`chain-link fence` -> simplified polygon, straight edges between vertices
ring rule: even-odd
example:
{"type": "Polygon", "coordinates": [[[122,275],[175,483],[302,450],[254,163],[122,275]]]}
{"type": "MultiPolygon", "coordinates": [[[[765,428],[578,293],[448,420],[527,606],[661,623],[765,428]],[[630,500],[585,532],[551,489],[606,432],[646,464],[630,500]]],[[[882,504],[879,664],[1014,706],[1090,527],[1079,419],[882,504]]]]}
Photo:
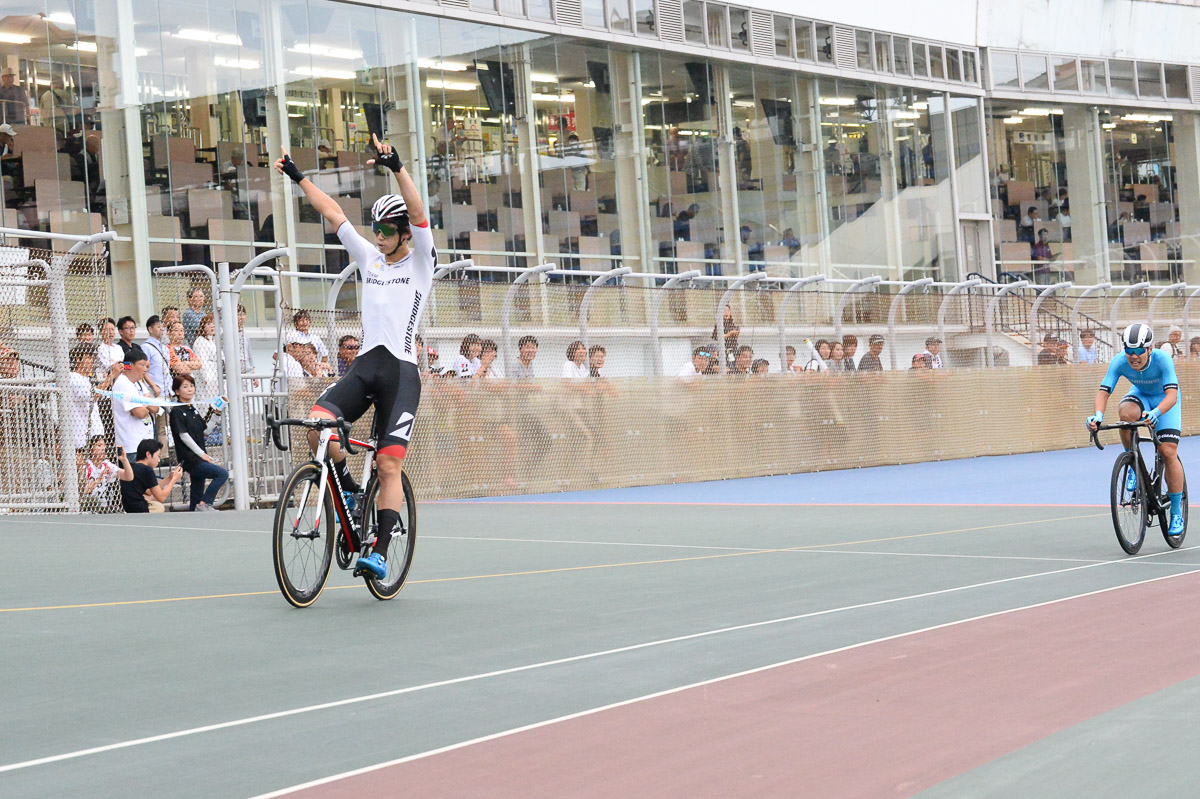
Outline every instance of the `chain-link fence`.
{"type": "Polygon", "coordinates": [[[70,508],[81,502],[99,511],[113,508],[115,500],[115,472],[104,464],[106,452],[102,444],[93,456],[89,443],[112,426],[107,402],[93,392],[92,385],[105,365],[92,343],[115,339],[115,328],[107,319],[106,255],[72,254],[22,246],[0,247],[0,448],[5,466],[0,469],[0,493],[5,507],[41,510],[70,508]]]}
{"type": "MultiPolygon", "coordinates": [[[[436,282],[420,332],[421,406],[406,466],[423,498],[445,498],[739,477],[1058,448],[1084,444],[1079,426],[1125,323],[1149,320],[1178,359],[1186,433],[1198,429],[1190,382],[1200,367],[1200,327],[1192,323],[1194,287],[1051,287],[1016,284],[754,279],[743,284],[708,277],[662,285],[670,276],[583,277],[554,271],[528,282],[450,277],[436,282]]],[[[304,280],[287,271],[252,279],[243,293],[213,300],[213,275],[204,267],[176,267],[153,275],[154,310],[180,313],[164,333],[169,363],[186,347],[212,374],[197,398],[227,394],[221,309],[248,308],[237,327],[243,430],[222,421],[208,442],[215,461],[246,475],[249,501],[269,506],[293,465],[308,455],[304,440],[285,455],[270,447],[262,422],[268,405],[301,417],[359,353],[362,339],[353,281],[329,297],[330,281],[304,280]],[[231,443],[240,434],[248,444],[246,463],[233,463],[231,443]]],[[[103,390],[119,332],[106,324],[102,257],[74,256],[64,276],[60,313],[45,275],[58,255],[21,250],[0,267],[0,365],[11,372],[0,378],[0,434],[10,462],[24,465],[0,474],[0,508],[70,508],[66,463],[73,464],[83,508],[115,508],[114,483],[87,463],[86,445],[96,433],[112,442],[112,419],[102,394],[73,407],[56,380],[58,360],[77,343],[75,326],[88,322],[97,354],[84,379],[103,390]]],[[[370,437],[370,414],[355,425],[356,435],[370,437]]],[[[179,444],[159,430],[171,453],[179,444]]]]}

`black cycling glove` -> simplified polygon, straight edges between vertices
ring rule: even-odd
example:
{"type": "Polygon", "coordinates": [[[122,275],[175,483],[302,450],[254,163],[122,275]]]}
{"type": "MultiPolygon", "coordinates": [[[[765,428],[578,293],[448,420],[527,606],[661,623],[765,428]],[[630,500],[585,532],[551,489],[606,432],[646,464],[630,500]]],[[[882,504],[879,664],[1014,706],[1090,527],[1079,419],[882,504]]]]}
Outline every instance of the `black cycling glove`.
{"type": "Polygon", "coordinates": [[[283,164],[282,169],[283,173],[297,184],[301,183],[305,178],[304,174],[286,153],[283,157],[283,164]]]}
{"type": "Polygon", "coordinates": [[[375,160],[375,165],[386,168],[393,172],[399,172],[403,165],[396,151],[393,148],[388,154],[378,154],[375,160]]]}

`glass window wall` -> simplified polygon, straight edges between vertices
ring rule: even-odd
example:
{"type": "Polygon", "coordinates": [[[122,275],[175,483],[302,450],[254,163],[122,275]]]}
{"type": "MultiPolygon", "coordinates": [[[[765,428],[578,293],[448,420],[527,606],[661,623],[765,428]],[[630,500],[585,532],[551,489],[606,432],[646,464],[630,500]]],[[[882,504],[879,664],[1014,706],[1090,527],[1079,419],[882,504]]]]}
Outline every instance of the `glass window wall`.
{"type": "Polygon", "coordinates": [[[646,54],[641,58],[643,91],[642,104],[650,159],[647,167],[650,226],[650,254],[668,273],[703,267],[709,271],[720,268],[704,262],[710,259],[733,259],[722,219],[713,65],[704,59],[684,59],[668,55],[646,54]]]}
{"type": "Polygon", "coordinates": [[[741,258],[750,270],[766,268],[774,272],[793,273],[792,262],[799,262],[801,243],[797,158],[798,109],[801,105],[800,87],[795,76],[777,71],[735,65],[730,68],[730,85],[733,122],[733,165],[736,172],[741,258]]]}
{"type": "Polygon", "coordinates": [[[1167,263],[1180,258],[1180,237],[1176,177],[1172,156],[1174,135],[1172,114],[1106,108],[1100,114],[1104,177],[1104,193],[1110,260],[1116,278],[1134,279],[1146,275],[1152,278],[1175,278],[1177,267],[1167,263]]]}

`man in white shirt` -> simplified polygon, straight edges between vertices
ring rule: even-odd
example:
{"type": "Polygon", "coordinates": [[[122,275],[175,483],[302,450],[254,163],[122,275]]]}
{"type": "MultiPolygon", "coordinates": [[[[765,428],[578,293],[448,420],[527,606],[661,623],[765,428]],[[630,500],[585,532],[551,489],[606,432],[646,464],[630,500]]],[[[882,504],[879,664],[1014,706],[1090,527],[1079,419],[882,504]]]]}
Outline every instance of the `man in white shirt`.
{"type": "Polygon", "coordinates": [[[925,355],[931,369],[943,368],[943,364],[940,354],[942,340],[936,337],[928,337],[925,342],[926,349],[923,354],[925,355]]]}
{"type": "Polygon", "coordinates": [[[281,364],[284,374],[289,378],[305,378],[306,374],[297,355],[297,349],[305,345],[304,336],[294,330],[288,334],[285,340],[285,346],[281,364]]]}
{"type": "MultiPolygon", "coordinates": [[[[690,361],[678,370],[675,376],[683,378],[692,378],[703,376],[704,370],[708,368],[712,358],[710,348],[703,346],[694,349],[690,361]]],[[[794,347],[793,350],[793,360],[794,358],[794,347]]]]}
{"type": "MultiPolygon", "coordinates": [[[[400,521],[400,510],[405,502],[401,468],[413,431],[422,386],[414,341],[431,288],[437,253],[423,201],[410,175],[390,145],[371,135],[377,157],[366,162],[392,171],[401,195],[385,195],[376,200],[371,209],[373,242],[357,233],[341,206],[307,178],[286,153],[274,164],[277,171],[291,179],[323,218],[332,226],[362,275],[361,297],[363,346],[351,369],[319,397],[311,412],[311,418],[357,420],[373,407],[378,450],[376,461],[380,486],[377,514],[376,542],[371,553],[357,561],[354,570],[384,581],[394,530],[404,552],[411,541],[400,521]]],[[[357,491],[340,445],[329,448],[338,482],[344,490],[357,491]]],[[[401,579],[408,571],[402,567],[398,574],[401,579]]],[[[315,448],[316,435],[309,440],[315,448]]]]}
{"type": "Polygon", "coordinates": [[[128,452],[136,452],[141,441],[154,438],[153,417],[161,411],[160,407],[138,400],[151,395],[143,382],[149,367],[147,356],[140,348],[132,348],[125,363],[124,373],[117,378],[113,386],[113,417],[116,442],[128,452]]]}

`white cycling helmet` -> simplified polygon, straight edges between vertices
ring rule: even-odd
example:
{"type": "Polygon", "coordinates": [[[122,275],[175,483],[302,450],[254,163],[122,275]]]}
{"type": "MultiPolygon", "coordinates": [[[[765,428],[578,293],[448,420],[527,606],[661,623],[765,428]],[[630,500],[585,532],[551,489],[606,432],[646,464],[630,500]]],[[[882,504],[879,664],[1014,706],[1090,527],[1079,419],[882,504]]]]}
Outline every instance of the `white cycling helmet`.
{"type": "Polygon", "coordinates": [[[381,197],[374,203],[371,209],[371,214],[373,222],[383,222],[391,220],[407,219],[407,206],[401,195],[389,194],[381,197]]]}
{"type": "Polygon", "coordinates": [[[1140,323],[1135,323],[1128,326],[1122,333],[1122,342],[1124,347],[1131,348],[1145,347],[1148,348],[1153,346],[1154,338],[1153,329],[1148,325],[1140,323]]]}

